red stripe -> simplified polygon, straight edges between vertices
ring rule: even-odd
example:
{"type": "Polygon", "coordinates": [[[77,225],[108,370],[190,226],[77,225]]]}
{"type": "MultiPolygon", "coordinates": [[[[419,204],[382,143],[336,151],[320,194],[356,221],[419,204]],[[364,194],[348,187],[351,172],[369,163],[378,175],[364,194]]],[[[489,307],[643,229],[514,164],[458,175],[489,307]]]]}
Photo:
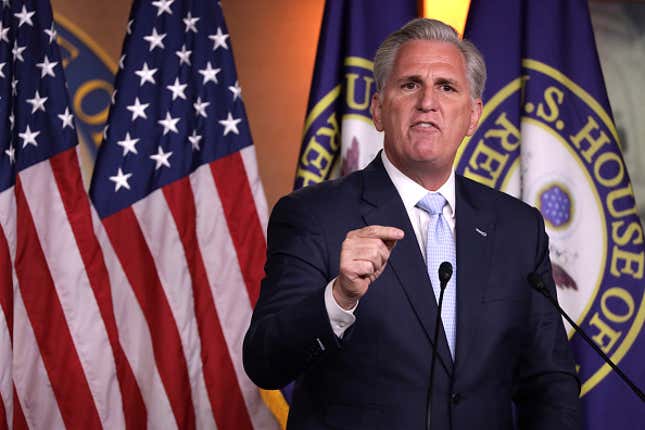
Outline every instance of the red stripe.
{"type": "Polygon", "coordinates": [[[111,216],[102,220],[114,248],[145,317],[151,334],[153,349],[157,366],[179,429],[195,429],[195,414],[193,406],[187,365],[183,351],[180,336],[166,296],[155,268],[154,261],[132,208],[126,208],[111,216]]]}
{"type": "Polygon", "coordinates": [[[65,425],[69,428],[101,428],[101,422],[68,327],[34,224],[19,177],[15,185],[17,209],[17,245],[15,266],[20,289],[30,323],[33,329],[43,361],[65,425]]]}
{"type": "Polygon", "coordinates": [[[146,427],[147,417],[145,405],[131,367],[119,342],[117,328],[111,294],[108,273],[101,248],[93,229],[91,211],[88,198],[83,185],[76,150],[72,148],[53,157],[50,161],[57,184],[68,219],[72,220],[71,225],[84,265],[106,329],[108,338],[114,355],[118,380],[122,396],[124,413],[127,429],[140,429],[146,427]]]}
{"type": "Polygon", "coordinates": [[[211,163],[211,169],[224,211],[228,226],[236,251],[241,270],[247,289],[252,306],[254,306],[259,296],[260,282],[264,276],[264,265],[266,257],[266,243],[256,208],[255,203],[241,155],[237,152],[229,156],[217,160],[211,163]]]}
{"type": "Polygon", "coordinates": [[[13,430],[28,430],[29,428],[26,421],[20,402],[18,401],[18,397],[14,386],[14,397],[13,426],[13,430]]]}
{"type": "Polygon", "coordinates": [[[163,188],[163,192],[172,214],[181,239],[191,276],[197,323],[201,342],[201,355],[206,386],[218,429],[252,429],[252,425],[236,376],[234,367],[230,357],[211,291],[197,236],[196,225],[197,215],[193,192],[188,178],[186,177],[163,188]]]}
{"type": "Polygon", "coordinates": [[[12,335],[13,327],[13,297],[12,266],[7,239],[1,226],[0,227],[0,266],[4,268],[0,273],[0,306],[2,309],[8,327],[10,338],[13,339],[12,335]]]}

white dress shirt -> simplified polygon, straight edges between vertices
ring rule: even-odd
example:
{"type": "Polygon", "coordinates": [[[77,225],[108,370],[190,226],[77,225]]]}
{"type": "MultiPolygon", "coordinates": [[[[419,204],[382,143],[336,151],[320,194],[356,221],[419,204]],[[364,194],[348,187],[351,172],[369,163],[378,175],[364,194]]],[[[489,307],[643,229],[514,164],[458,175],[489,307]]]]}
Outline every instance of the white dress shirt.
{"type": "MultiPolygon", "coordinates": [[[[415,206],[429,191],[397,169],[387,157],[386,152],[382,151],[381,156],[383,164],[388,175],[402,200],[411,224],[415,233],[419,247],[425,262],[426,254],[427,232],[430,216],[426,211],[415,206]]],[[[354,313],[358,303],[351,310],[346,310],[339,306],[333,297],[332,290],[336,277],[327,284],[324,295],[325,303],[332,328],[337,337],[342,338],[344,333],[356,320],[354,313]]],[[[447,203],[443,209],[443,215],[450,227],[454,236],[455,233],[455,174],[452,170],[449,179],[436,191],[446,199],[447,203]]]]}

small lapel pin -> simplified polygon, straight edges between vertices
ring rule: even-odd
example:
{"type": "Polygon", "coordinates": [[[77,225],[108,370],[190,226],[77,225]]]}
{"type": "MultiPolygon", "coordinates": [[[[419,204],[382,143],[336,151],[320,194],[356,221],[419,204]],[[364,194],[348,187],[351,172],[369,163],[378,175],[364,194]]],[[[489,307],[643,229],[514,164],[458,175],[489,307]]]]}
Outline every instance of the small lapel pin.
{"type": "Polygon", "coordinates": [[[484,231],[478,228],[475,228],[476,232],[482,236],[483,237],[487,237],[487,232],[484,231]]]}

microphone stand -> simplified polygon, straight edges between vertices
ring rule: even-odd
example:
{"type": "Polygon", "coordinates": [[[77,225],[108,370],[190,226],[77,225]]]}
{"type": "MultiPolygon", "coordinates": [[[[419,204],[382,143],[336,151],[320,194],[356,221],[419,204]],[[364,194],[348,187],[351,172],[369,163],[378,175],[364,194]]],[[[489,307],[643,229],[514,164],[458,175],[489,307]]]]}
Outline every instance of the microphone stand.
{"type": "Polygon", "coordinates": [[[590,345],[601,357],[620,377],[640,399],[643,402],[645,402],[645,395],[623,372],[589,337],[569,316],[560,306],[557,301],[546,287],[541,276],[536,273],[530,273],[527,278],[530,285],[536,290],[546,297],[547,299],[569,323],[573,327],[575,331],[581,335],[588,345],[590,345]]]}
{"type": "Polygon", "coordinates": [[[440,283],[440,294],[438,302],[438,310],[435,325],[431,364],[430,377],[427,399],[426,420],[426,429],[430,430],[431,407],[434,372],[437,354],[438,337],[439,333],[439,327],[441,320],[441,314],[443,298],[445,289],[453,273],[453,268],[451,263],[443,261],[440,265],[438,272],[440,283]]]}

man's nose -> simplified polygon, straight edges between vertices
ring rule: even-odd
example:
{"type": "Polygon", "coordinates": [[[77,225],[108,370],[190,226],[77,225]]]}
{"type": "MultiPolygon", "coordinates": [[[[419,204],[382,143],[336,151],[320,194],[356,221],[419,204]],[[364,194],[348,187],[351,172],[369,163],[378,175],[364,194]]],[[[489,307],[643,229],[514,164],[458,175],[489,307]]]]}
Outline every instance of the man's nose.
{"type": "Polygon", "coordinates": [[[436,96],[432,87],[424,87],[419,91],[418,96],[417,105],[417,109],[425,112],[435,110],[437,101],[436,96]]]}

